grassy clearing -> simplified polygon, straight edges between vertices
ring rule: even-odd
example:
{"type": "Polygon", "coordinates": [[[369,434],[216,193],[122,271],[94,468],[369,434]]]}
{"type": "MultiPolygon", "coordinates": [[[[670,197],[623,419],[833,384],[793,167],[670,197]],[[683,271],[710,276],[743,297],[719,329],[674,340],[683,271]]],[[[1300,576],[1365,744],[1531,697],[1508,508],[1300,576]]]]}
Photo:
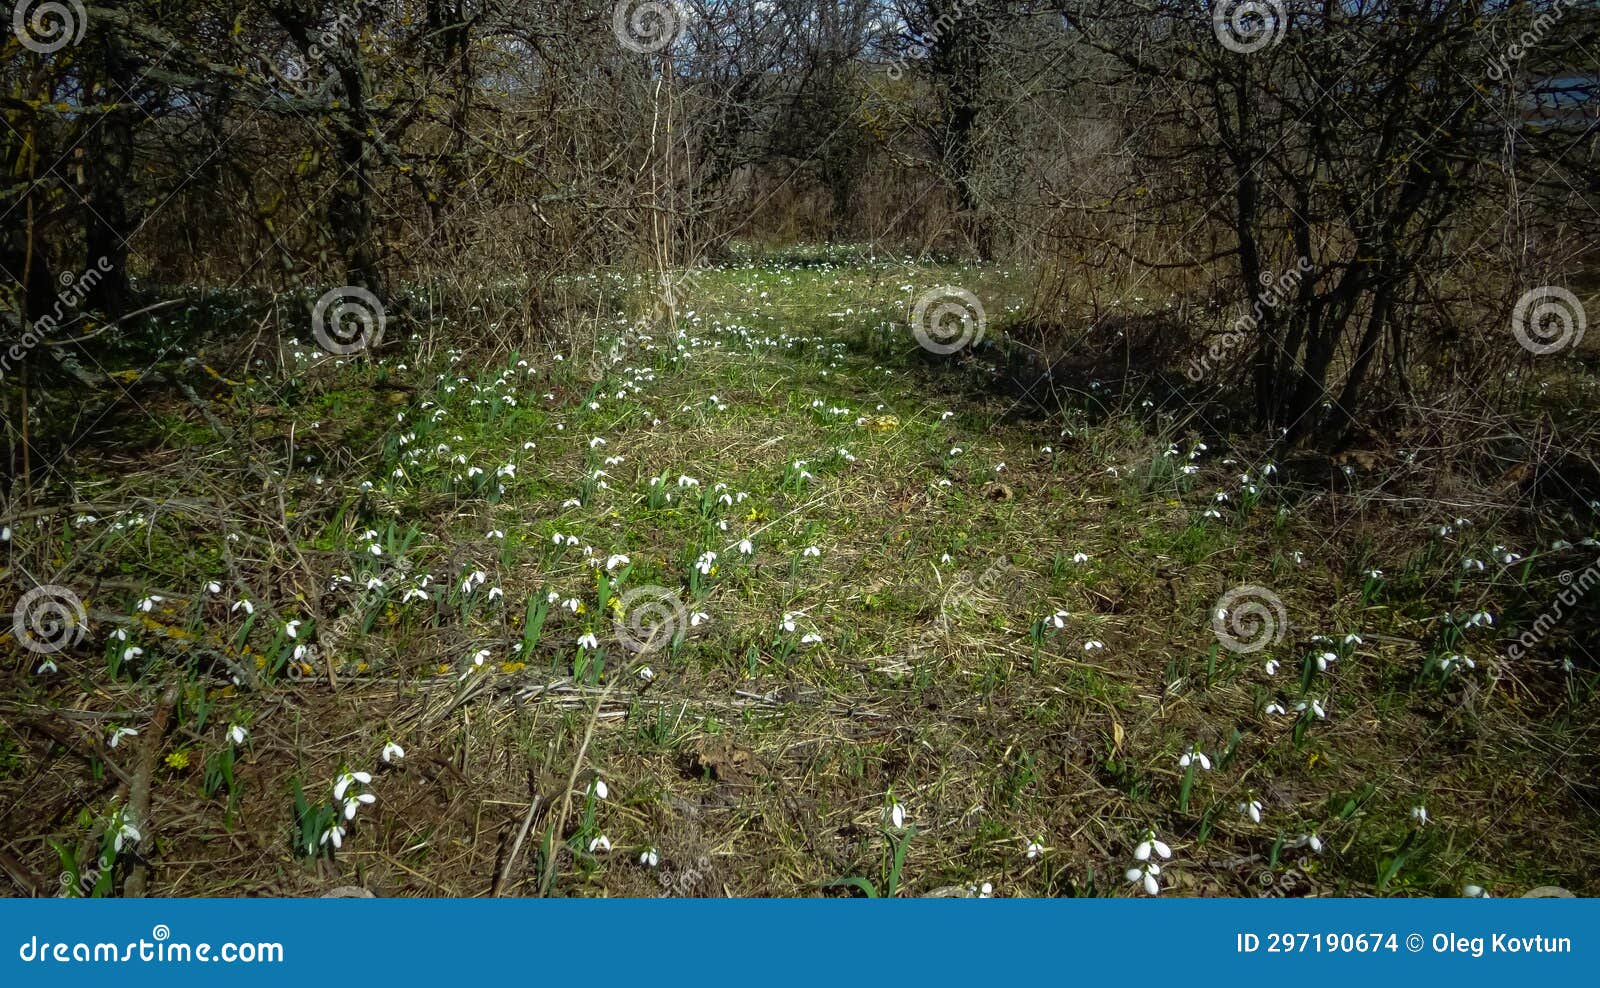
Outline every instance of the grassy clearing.
{"type": "Polygon", "coordinates": [[[597,353],[527,353],[484,368],[448,351],[347,360],[291,350],[281,373],[209,394],[210,420],[181,400],[123,428],[142,437],[137,458],[78,457],[70,505],[11,520],[14,569],[75,591],[90,613],[93,634],[50,660],[19,650],[6,675],[0,771],[5,850],[30,878],[99,894],[116,890],[142,857],[115,846],[141,760],[157,759],[143,849],[154,894],[310,894],[359,883],[383,895],[1144,894],[1126,874],[1149,832],[1171,848],[1158,876],[1165,895],[1459,894],[1466,884],[1511,896],[1543,884],[1600,894],[1582,850],[1596,839],[1595,663],[1584,639],[1593,611],[1559,623],[1516,660],[1507,649],[1595,557],[1594,516],[1546,520],[1481,499],[1409,500],[1405,464],[1276,464],[1211,432],[1189,406],[1088,384],[1049,423],[979,386],[996,354],[935,362],[908,337],[906,311],[923,289],[946,282],[974,289],[1001,326],[1021,288],[1007,272],[823,253],[747,261],[696,275],[671,320],[643,331],[621,310],[601,327],[597,353]],[[1283,602],[1262,651],[1222,648],[1212,617],[1225,593],[1253,585],[1283,602]],[[374,794],[331,845],[337,779],[363,770],[342,792],[374,794]],[[146,728],[165,706],[172,718],[165,735],[146,728]]]}

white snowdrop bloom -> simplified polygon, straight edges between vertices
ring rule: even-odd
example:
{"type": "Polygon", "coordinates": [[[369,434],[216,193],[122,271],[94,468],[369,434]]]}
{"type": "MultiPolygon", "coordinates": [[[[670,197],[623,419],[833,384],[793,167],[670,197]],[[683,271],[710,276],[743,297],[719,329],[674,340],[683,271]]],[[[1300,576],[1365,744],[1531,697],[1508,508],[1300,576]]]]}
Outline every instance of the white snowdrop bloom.
{"type": "Polygon", "coordinates": [[[1284,715],[1288,712],[1279,702],[1271,702],[1265,707],[1264,712],[1268,715],[1284,715]]]}
{"type": "Polygon", "coordinates": [[[1296,712],[1302,713],[1309,712],[1318,719],[1326,719],[1327,715],[1324,707],[1318,699],[1313,699],[1308,702],[1302,701],[1296,704],[1295,708],[1296,712]]]}
{"type": "Polygon", "coordinates": [[[599,645],[598,641],[593,633],[584,633],[577,641],[577,645],[581,648],[594,649],[598,649],[599,645]]]}
{"type": "Polygon", "coordinates": [[[558,532],[553,534],[551,538],[552,544],[559,546],[563,545],[565,541],[565,536],[558,532]]]}
{"type": "Polygon", "coordinates": [[[637,673],[638,677],[643,683],[647,684],[653,681],[657,677],[652,668],[648,666],[644,666],[639,669],[637,673]]]}
{"type": "Polygon", "coordinates": [[[993,885],[989,882],[984,882],[977,891],[977,898],[989,898],[993,897],[993,885]]]}
{"type": "Polygon", "coordinates": [[[582,604],[578,597],[566,598],[562,603],[563,608],[574,614],[578,613],[582,606],[582,604]]]}
{"type": "Polygon", "coordinates": [[[319,843],[324,845],[331,844],[334,849],[339,849],[342,845],[342,840],[346,832],[342,826],[336,822],[326,831],[321,835],[319,843]]]}
{"type": "Polygon", "coordinates": [[[1253,799],[1247,802],[1239,804],[1239,808],[1240,812],[1249,817],[1252,822],[1258,824],[1261,822],[1263,806],[1259,800],[1253,799]]]}
{"type": "Polygon", "coordinates": [[[678,487],[685,488],[696,487],[700,485],[699,480],[686,475],[681,475],[678,479],[678,487]]]}
{"type": "Polygon", "coordinates": [[[1298,565],[1303,565],[1305,561],[1305,557],[1304,553],[1298,550],[1293,550],[1290,554],[1291,560],[1298,565]]]}
{"type": "Polygon", "coordinates": [[[945,421],[955,416],[955,412],[947,410],[940,415],[940,422],[945,421]]]}
{"type": "Polygon", "coordinates": [[[1072,562],[1076,564],[1084,564],[1090,562],[1090,557],[1086,554],[1082,552],[1076,552],[1072,558],[1072,562]]]}
{"type": "Polygon", "coordinates": [[[1047,455],[1055,453],[1052,447],[1048,445],[1041,447],[1040,452],[1047,455]]]}
{"type": "Polygon", "coordinates": [[[1211,770],[1211,762],[1208,756],[1196,744],[1180,756],[1178,763],[1180,767],[1187,768],[1192,764],[1197,764],[1200,769],[1207,771],[1211,770]]]}
{"type": "Polygon", "coordinates": [[[1265,671],[1268,676],[1274,676],[1277,674],[1280,664],[1277,659],[1269,659],[1264,666],[1265,671]]]}
{"type": "Polygon", "coordinates": [[[429,595],[423,590],[419,588],[410,588],[402,595],[401,602],[403,604],[408,603],[414,600],[426,600],[430,599],[429,595]]]}
{"type": "Polygon", "coordinates": [[[1029,860],[1036,860],[1041,857],[1045,850],[1044,846],[1040,843],[1036,841],[1030,841],[1025,850],[1025,857],[1029,860]]]}
{"type": "Polygon", "coordinates": [[[781,622],[781,628],[786,632],[793,633],[796,629],[796,625],[794,619],[796,616],[795,614],[786,612],[783,616],[781,622]]]}
{"type": "Polygon", "coordinates": [[[220,593],[222,588],[220,582],[216,581],[209,581],[205,586],[205,592],[209,595],[215,595],[220,593]]]}
{"type": "Polygon", "coordinates": [[[693,611],[690,616],[690,627],[697,627],[702,624],[709,622],[710,616],[706,612],[698,611],[693,611]]]}
{"type": "Polygon", "coordinates": [[[303,623],[299,618],[288,622],[285,626],[284,630],[287,637],[291,639],[298,638],[299,629],[303,623]]]}
{"type": "Polygon", "coordinates": [[[377,590],[385,586],[384,582],[380,577],[372,576],[364,583],[364,588],[369,591],[377,590]]]}
{"type": "Polygon", "coordinates": [[[137,729],[128,727],[118,727],[111,732],[108,739],[108,746],[116,749],[123,738],[137,736],[139,732],[137,729]]]}
{"type": "Polygon", "coordinates": [[[12,537],[10,526],[0,526],[0,542],[10,542],[12,537]]]}
{"type": "Polygon", "coordinates": [[[162,602],[164,598],[158,595],[152,595],[144,598],[138,602],[137,607],[139,611],[148,613],[152,611],[156,605],[162,602]]]}
{"type": "Polygon", "coordinates": [[[948,455],[952,457],[959,456],[964,450],[960,447],[952,447],[950,450],[948,455]]]}
{"type": "Polygon", "coordinates": [[[1426,825],[1428,821],[1428,813],[1425,806],[1420,805],[1413,807],[1410,811],[1410,817],[1419,824],[1426,825]]]}
{"type": "Polygon", "coordinates": [[[126,641],[128,638],[128,633],[126,629],[118,628],[112,632],[110,636],[113,640],[120,641],[126,641]]]}
{"type": "Polygon", "coordinates": [[[1480,572],[1484,571],[1486,567],[1483,561],[1472,558],[1467,558],[1462,560],[1462,567],[1464,571],[1471,572],[1475,571],[1480,572]]]}
{"type": "Polygon", "coordinates": [[[1146,893],[1153,896],[1158,895],[1160,891],[1160,885],[1158,880],[1161,870],[1159,864],[1151,861],[1142,866],[1129,869],[1125,876],[1130,883],[1142,886],[1146,893]]]}
{"type": "Polygon", "coordinates": [[[1375,580],[1382,579],[1384,575],[1383,571],[1380,569],[1371,569],[1367,573],[1368,578],[1375,580]]]}
{"type": "Polygon", "coordinates": [[[505,534],[503,530],[495,529],[491,529],[486,534],[486,538],[493,540],[502,540],[505,538],[505,534]]]}
{"type": "Polygon", "coordinates": [[[593,783],[593,792],[596,797],[603,800],[609,798],[609,789],[606,783],[601,779],[596,778],[593,783]]]}
{"type": "Polygon", "coordinates": [[[1493,616],[1488,611],[1479,611],[1469,616],[1465,624],[1466,627],[1472,628],[1489,626],[1493,626],[1494,622],[1493,616]]]}
{"type": "Polygon", "coordinates": [[[368,553],[374,556],[380,556],[383,554],[383,550],[381,546],[376,544],[368,545],[368,553]]]}
{"type": "Polygon", "coordinates": [[[641,853],[639,859],[639,863],[648,868],[656,868],[659,864],[659,854],[656,848],[650,847],[641,853]]]}
{"type": "Polygon", "coordinates": [[[993,470],[997,473],[1004,472],[1006,468],[1006,464],[1002,462],[994,466],[993,470]]]}
{"type": "Polygon", "coordinates": [[[472,664],[479,667],[489,660],[489,656],[492,654],[487,648],[481,648],[472,654],[472,664]]]}
{"type": "Polygon", "coordinates": [[[1221,513],[1215,509],[1209,508],[1203,513],[1203,517],[1211,519],[1220,519],[1223,517],[1221,513]]]}
{"type": "Polygon", "coordinates": [[[802,556],[813,558],[820,557],[821,553],[820,549],[817,546],[813,545],[806,548],[802,551],[802,556]]]}
{"type": "Polygon", "coordinates": [[[35,671],[35,675],[40,675],[53,674],[59,671],[58,667],[54,661],[49,658],[45,658],[35,671]]]}
{"type": "Polygon", "coordinates": [[[1158,838],[1154,831],[1147,831],[1144,837],[1134,850],[1134,855],[1137,860],[1142,861],[1151,860],[1152,854],[1161,859],[1169,859],[1173,856],[1169,846],[1158,838]]]}
{"type": "Polygon", "coordinates": [[[504,592],[502,588],[498,587],[491,587],[487,594],[487,600],[492,601],[503,598],[504,592]]]}
{"type": "Polygon", "coordinates": [[[359,793],[344,801],[342,809],[346,821],[353,820],[357,812],[362,805],[372,805],[377,797],[370,793],[359,793]]]}
{"type": "Polygon", "coordinates": [[[244,743],[248,735],[247,729],[240,725],[234,724],[228,728],[227,735],[232,743],[236,745],[244,743]]]}
{"type": "Polygon", "coordinates": [[[607,558],[605,565],[605,569],[609,572],[620,566],[625,566],[630,564],[630,560],[628,556],[624,554],[613,554],[607,558]]]}
{"type": "Polygon", "coordinates": [[[523,444],[522,448],[524,451],[528,451],[536,449],[536,444],[532,441],[528,441],[523,444]]]}
{"type": "Polygon", "coordinates": [[[384,763],[389,764],[402,760],[405,756],[405,752],[402,746],[392,740],[388,740],[383,747],[380,757],[384,763]]]}
{"type": "Polygon", "coordinates": [[[823,637],[816,633],[807,633],[801,637],[800,644],[805,645],[820,643],[823,637]]]}
{"type": "Polygon", "coordinates": [[[588,442],[589,449],[594,449],[598,447],[607,445],[607,440],[600,437],[593,437],[588,442]]]}
{"type": "Polygon", "coordinates": [[[1049,620],[1053,627],[1060,629],[1064,628],[1070,616],[1069,612],[1063,610],[1059,610],[1052,615],[1049,620]]]}
{"type": "Polygon", "coordinates": [[[471,479],[483,475],[484,471],[480,468],[476,466],[470,466],[466,472],[466,478],[471,479]]]}
{"type": "Polygon", "coordinates": [[[1301,838],[1301,841],[1315,853],[1321,854],[1324,845],[1318,834],[1312,833],[1301,838]]]}
{"type": "Polygon", "coordinates": [[[144,654],[144,650],[136,646],[131,646],[122,651],[120,658],[125,662],[131,661],[138,658],[144,654]]]}
{"type": "Polygon", "coordinates": [[[753,542],[749,539],[741,539],[737,546],[738,551],[742,554],[747,556],[753,554],[754,549],[753,542]]]}
{"type": "Polygon", "coordinates": [[[343,773],[336,781],[333,791],[334,799],[339,800],[344,800],[346,791],[355,784],[368,785],[372,780],[371,774],[364,771],[343,773]]]}
{"type": "Polygon", "coordinates": [[[1084,643],[1083,648],[1086,652],[1091,651],[1102,650],[1106,649],[1104,643],[1098,640],[1091,640],[1084,643]]]}
{"type": "Polygon", "coordinates": [[[1317,654],[1315,661],[1319,671],[1326,672],[1330,665],[1337,661],[1338,657],[1336,653],[1327,651],[1317,654]]]}
{"type": "Polygon", "coordinates": [[[126,845],[137,845],[143,838],[136,826],[119,813],[117,829],[113,836],[114,851],[120,853],[126,845]]]}
{"type": "Polygon", "coordinates": [[[890,805],[885,814],[886,821],[894,828],[899,829],[904,827],[906,816],[906,812],[903,806],[897,800],[890,805]]]}
{"type": "Polygon", "coordinates": [[[498,468],[496,475],[499,478],[515,478],[516,464],[507,464],[498,468]]]}
{"type": "Polygon", "coordinates": [[[1489,898],[1493,897],[1483,887],[1473,884],[1468,884],[1463,887],[1462,893],[1464,897],[1471,898],[1489,898]]]}
{"type": "Polygon", "coordinates": [[[952,562],[952,556],[947,553],[941,555],[940,560],[940,564],[948,564],[952,562]]]}
{"type": "Polygon", "coordinates": [[[1365,643],[1362,637],[1353,633],[1344,635],[1342,643],[1346,645],[1360,645],[1365,643]]]}

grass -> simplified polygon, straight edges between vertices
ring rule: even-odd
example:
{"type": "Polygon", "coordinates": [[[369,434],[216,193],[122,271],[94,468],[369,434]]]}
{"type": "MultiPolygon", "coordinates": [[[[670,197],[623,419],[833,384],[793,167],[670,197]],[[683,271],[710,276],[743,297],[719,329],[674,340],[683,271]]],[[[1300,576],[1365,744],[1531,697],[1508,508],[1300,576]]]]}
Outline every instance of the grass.
{"type": "Polygon", "coordinates": [[[206,400],[239,433],[227,437],[181,400],[126,426],[148,450],[135,463],[108,446],[72,460],[81,504],[13,524],[12,566],[81,596],[94,630],[43,675],[25,652],[6,672],[0,787],[7,850],[39,877],[97,855],[126,797],[130,746],[106,747],[110,727],[145,724],[165,684],[185,683],[154,780],[146,847],[156,894],[315,894],[355,880],[385,895],[842,895],[1120,895],[1141,894],[1123,875],[1148,831],[1172,846],[1162,884],[1182,895],[1456,895],[1468,883],[1510,896],[1544,884],[1600,893],[1582,851],[1596,839],[1595,663],[1566,631],[1514,664],[1504,647],[1549,606],[1561,571],[1592,562],[1593,516],[1554,529],[1527,514],[1413,505],[1372,495],[1387,479],[1358,472],[1338,485],[1264,473],[1261,447],[1212,433],[1188,409],[1085,386],[1082,405],[1047,421],[980,384],[999,350],[933,361],[906,331],[909,304],[928,286],[958,284],[983,297],[997,336],[1024,287],[1008,271],[823,252],[747,259],[697,275],[670,323],[639,329],[625,308],[601,328],[603,373],[583,351],[515,354],[485,366],[452,351],[341,361],[290,348],[281,373],[211,390],[206,400]],[[1247,656],[1219,647],[1211,616],[1224,592],[1246,584],[1270,589],[1288,618],[1281,642],[1247,656]],[[334,853],[315,845],[335,778],[355,768],[374,771],[373,794],[334,853]],[[1438,675],[1439,655],[1467,654],[1476,668],[1438,675]],[[1188,772],[1178,758],[1196,746],[1213,768],[1188,772]],[[390,767],[377,756],[391,738],[407,755],[390,767]],[[1458,627],[1477,610],[1496,615],[1494,627],[1458,627]],[[659,604],[632,626],[626,600],[659,604]],[[1509,566],[1491,559],[1495,544],[1526,557],[1509,566]],[[904,827],[884,823],[891,803],[904,806],[904,827]],[[625,648],[618,622],[649,649],[625,648]]]}

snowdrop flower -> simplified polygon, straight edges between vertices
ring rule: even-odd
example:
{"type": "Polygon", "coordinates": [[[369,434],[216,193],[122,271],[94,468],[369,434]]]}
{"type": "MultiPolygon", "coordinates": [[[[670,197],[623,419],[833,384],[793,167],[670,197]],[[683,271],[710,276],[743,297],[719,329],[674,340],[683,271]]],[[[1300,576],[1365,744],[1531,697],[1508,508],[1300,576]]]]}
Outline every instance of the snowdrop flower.
{"type": "Polygon", "coordinates": [[[1479,886],[1474,884],[1468,884],[1463,887],[1463,896],[1469,898],[1482,898],[1484,899],[1493,897],[1486,890],[1479,886]]]}
{"type": "Polygon", "coordinates": [[[1090,561],[1090,557],[1086,554],[1082,552],[1076,552],[1072,558],[1072,562],[1076,564],[1083,564],[1090,561]]]}
{"type": "Polygon", "coordinates": [[[239,725],[235,724],[229,727],[227,734],[231,742],[235,745],[243,744],[248,735],[247,729],[239,725]]]}
{"type": "Polygon", "coordinates": [[[340,848],[342,844],[342,840],[346,832],[342,826],[336,823],[321,835],[319,843],[325,845],[331,844],[334,849],[340,848]]]}
{"type": "Polygon", "coordinates": [[[1269,659],[1264,666],[1265,671],[1268,676],[1276,676],[1280,665],[1277,659],[1269,659]]]}
{"type": "Polygon", "coordinates": [[[1025,857],[1029,860],[1036,860],[1041,857],[1045,849],[1043,845],[1036,841],[1030,841],[1025,851],[1025,857]]]}
{"type": "Polygon", "coordinates": [[[344,801],[343,808],[343,815],[347,821],[353,820],[360,806],[373,804],[376,797],[370,793],[359,793],[344,801]]]}
{"type": "Polygon", "coordinates": [[[1488,611],[1482,611],[1472,614],[1466,621],[1465,626],[1471,628],[1490,626],[1494,624],[1493,616],[1488,611]]]}
{"type": "Polygon", "coordinates": [[[739,552],[744,555],[748,556],[756,551],[755,544],[748,539],[739,539],[739,552]]]}
{"type": "Polygon", "coordinates": [[[333,791],[334,799],[339,800],[344,800],[345,794],[353,784],[369,785],[372,780],[371,774],[363,771],[343,773],[336,781],[333,791]]]}
{"type": "Polygon", "coordinates": [[[802,552],[802,556],[813,558],[820,557],[821,553],[819,548],[814,545],[806,547],[802,552]]]}
{"type": "Polygon", "coordinates": [[[485,534],[487,539],[502,540],[505,538],[505,534],[503,530],[496,529],[492,529],[485,534]]]}
{"type": "Polygon", "coordinates": [[[589,842],[589,854],[608,854],[611,850],[611,839],[602,833],[600,836],[589,842]]]}
{"type": "Polygon", "coordinates": [[[1158,880],[1161,870],[1160,865],[1152,861],[1147,863],[1142,866],[1128,869],[1125,876],[1128,881],[1136,885],[1142,885],[1145,891],[1152,896],[1158,895],[1161,887],[1158,880]]]}
{"type": "Polygon", "coordinates": [[[1314,833],[1303,836],[1299,841],[1311,849],[1315,853],[1321,854],[1324,846],[1322,841],[1317,834],[1314,833]]]}
{"type": "Polygon", "coordinates": [[[135,825],[119,812],[117,817],[118,826],[113,838],[114,851],[120,853],[125,845],[131,844],[136,846],[142,839],[142,835],[135,825]]]}
{"type": "Polygon", "coordinates": [[[253,614],[254,606],[252,602],[246,599],[242,599],[234,603],[230,609],[230,612],[238,611],[242,609],[248,615],[253,614]]]}
{"type": "Polygon", "coordinates": [[[598,649],[599,644],[597,639],[593,633],[586,633],[577,640],[577,645],[581,648],[594,649],[598,649]]]}
{"type": "Polygon", "coordinates": [[[49,658],[45,658],[36,670],[36,675],[52,674],[59,671],[55,662],[49,658]]]}
{"type": "Polygon", "coordinates": [[[215,595],[220,593],[222,588],[220,582],[212,580],[208,582],[204,587],[206,595],[215,595]]]}
{"type": "Polygon", "coordinates": [[[1428,821],[1428,813],[1425,806],[1419,805],[1414,807],[1410,811],[1410,816],[1413,820],[1422,825],[1426,825],[1428,821]]]}
{"type": "Polygon", "coordinates": [[[285,626],[285,633],[288,638],[293,639],[297,638],[299,629],[303,621],[296,619],[288,622],[285,626]]]}
{"type": "Polygon", "coordinates": [[[906,817],[906,812],[903,806],[895,800],[885,814],[886,821],[895,829],[903,829],[906,817]]]}
{"type": "Polygon", "coordinates": [[[807,633],[801,637],[800,644],[807,645],[819,643],[822,641],[822,637],[816,633],[807,633]]]}
{"type": "Polygon", "coordinates": [[[118,746],[121,740],[126,737],[138,736],[139,732],[137,729],[126,727],[120,727],[113,730],[108,739],[108,746],[114,749],[118,746]]]}
{"type": "Polygon", "coordinates": [[[1300,713],[1304,713],[1308,711],[1318,719],[1326,719],[1326,711],[1319,699],[1313,699],[1308,702],[1304,701],[1297,704],[1294,709],[1300,713]]]}
{"type": "Polygon", "coordinates": [[[647,684],[651,682],[655,679],[656,675],[652,668],[645,666],[639,669],[637,673],[638,677],[643,683],[647,684]]]}
{"type": "Polygon", "coordinates": [[[1155,831],[1146,831],[1145,835],[1134,851],[1135,858],[1140,861],[1151,860],[1152,854],[1161,859],[1170,859],[1172,855],[1170,847],[1156,836],[1155,831]]]}
{"type": "Polygon", "coordinates": [[[1188,768],[1192,763],[1198,765],[1200,769],[1207,771],[1211,770],[1211,762],[1208,756],[1200,749],[1199,745],[1195,744],[1179,757],[1179,767],[1188,768]]]}
{"type": "Polygon", "coordinates": [[[1069,612],[1063,610],[1059,610],[1052,615],[1049,620],[1053,627],[1060,629],[1065,628],[1067,620],[1070,616],[1069,612]]]}
{"type": "Polygon", "coordinates": [[[650,847],[640,854],[639,863],[648,868],[656,868],[659,864],[659,855],[656,848],[650,847]]]}
{"type": "Polygon", "coordinates": [[[794,620],[795,614],[786,612],[781,621],[781,628],[786,632],[793,633],[796,629],[796,625],[794,620]]]}
{"type": "Polygon", "coordinates": [[[1285,715],[1288,711],[1279,703],[1274,701],[1270,703],[1265,707],[1264,712],[1268,715],[1285,715]]]}
{"type": "Polygon", "coordinates": [[[150,595],[139,601],[137,605],[138,610],[146,613],[151,612],[156,605],[162,602],[164,598],[158,595],[150,595]]]}
{"type": "Polygon", "coordinates": [[[1240,812],[1248,816],[1253,823],[1259,824],[1261,821],[1263,806],[1259,800],[1253,799],[1247,802],[1239,804],[1239,808],[1240,812]]]}
{"type": "Polygon", "coordinates": [[[1084,643],[1083,648],[1086,652],[1090,651],[1103,650],[1105,647],[1104,643],[1098,640],[1091,640],[1084,643]]]}
{"type": "Polygon", "coordinates": [[[601,779],[596,778],[593,783],[592,789],[595,796],[599,799],[603,800],[609,798],[609,790],[607,784],[601,779]]]}
{"type": "Polygon", "coordinates": [[[487,598],[489,601],[493,601],[502,598],[504,593],[503,589],[499,587],[493,587],[488,591],[487,598]]]}
{"type": "Polygon", "coordinates": [[[1482,572],[1486,569],[1484,562],[1480,560],[1472,558],[1465,558],[1462,562],[1462,567],[1464,571],[1471,572],[1473,571],[1482,572]]]}
{"type": "Polygon", "coordinates": [[[387,740],[383,748],[380,757],[384,763],[391,764],[404,758],[405,752],[402,746],[392,740],[387,740]]]}
{"type": "Polygon", "coordinates": [[[515,464],[507,464],[498,468],[496,476],[500,478],[514,478],[516,468],[515,464]]]}
{"type": "Polygon", "coordinates": [[[1332,652],[1322,652],[1316,656],[1316,663],[1319,671],[1327,671],[1328,667],[1338,659],[1337,653],[1332,652]]]}
{"type": "Polygon", "coordinates": [[[701,624],[709,621],[710,617],[707,613],[700,611],[691,612],[690,619],[690,627],[697,627],[701,624]]]}
{"type": "Polygon", "coordinates": [[[977,895],[978,898],[989,898],[993,897],[993,887],[991,882],[984,882],[978,890],[977,895]]]}
{"type": "Polygon", "coordinates": [[[1343,644],[1348,645],[1360,645],[1365,642],[1359,635],[1351,633],[1344,636],[1342,640],[1343,644]]]}
{"type": "Polygon", "coordinates": [[[630,564],[630,560],[628,556],[623,554],[613,554],[606,559],[605,567],[608,572],[613,570],[620,566],[625,566],[630,564]]]}

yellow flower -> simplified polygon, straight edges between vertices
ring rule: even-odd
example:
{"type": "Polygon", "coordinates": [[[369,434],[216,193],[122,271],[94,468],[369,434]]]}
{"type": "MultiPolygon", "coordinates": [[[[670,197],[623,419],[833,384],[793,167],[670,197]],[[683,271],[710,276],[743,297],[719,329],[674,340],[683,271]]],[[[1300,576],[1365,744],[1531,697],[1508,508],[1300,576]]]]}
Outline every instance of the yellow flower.
{"type": "Polygon", "coordinates": [[[179,750],[166,755],[164,760],[167,767],[173,770],[182,770],[188,768],[190,761],[188,752],[179,750]]]}
{"type": "Polygon", "coordinates": [[[506,674],[514,674],[520,672],[526,667],[526,663],[517,661],[501,663],[501,671],[506,674]]]}

